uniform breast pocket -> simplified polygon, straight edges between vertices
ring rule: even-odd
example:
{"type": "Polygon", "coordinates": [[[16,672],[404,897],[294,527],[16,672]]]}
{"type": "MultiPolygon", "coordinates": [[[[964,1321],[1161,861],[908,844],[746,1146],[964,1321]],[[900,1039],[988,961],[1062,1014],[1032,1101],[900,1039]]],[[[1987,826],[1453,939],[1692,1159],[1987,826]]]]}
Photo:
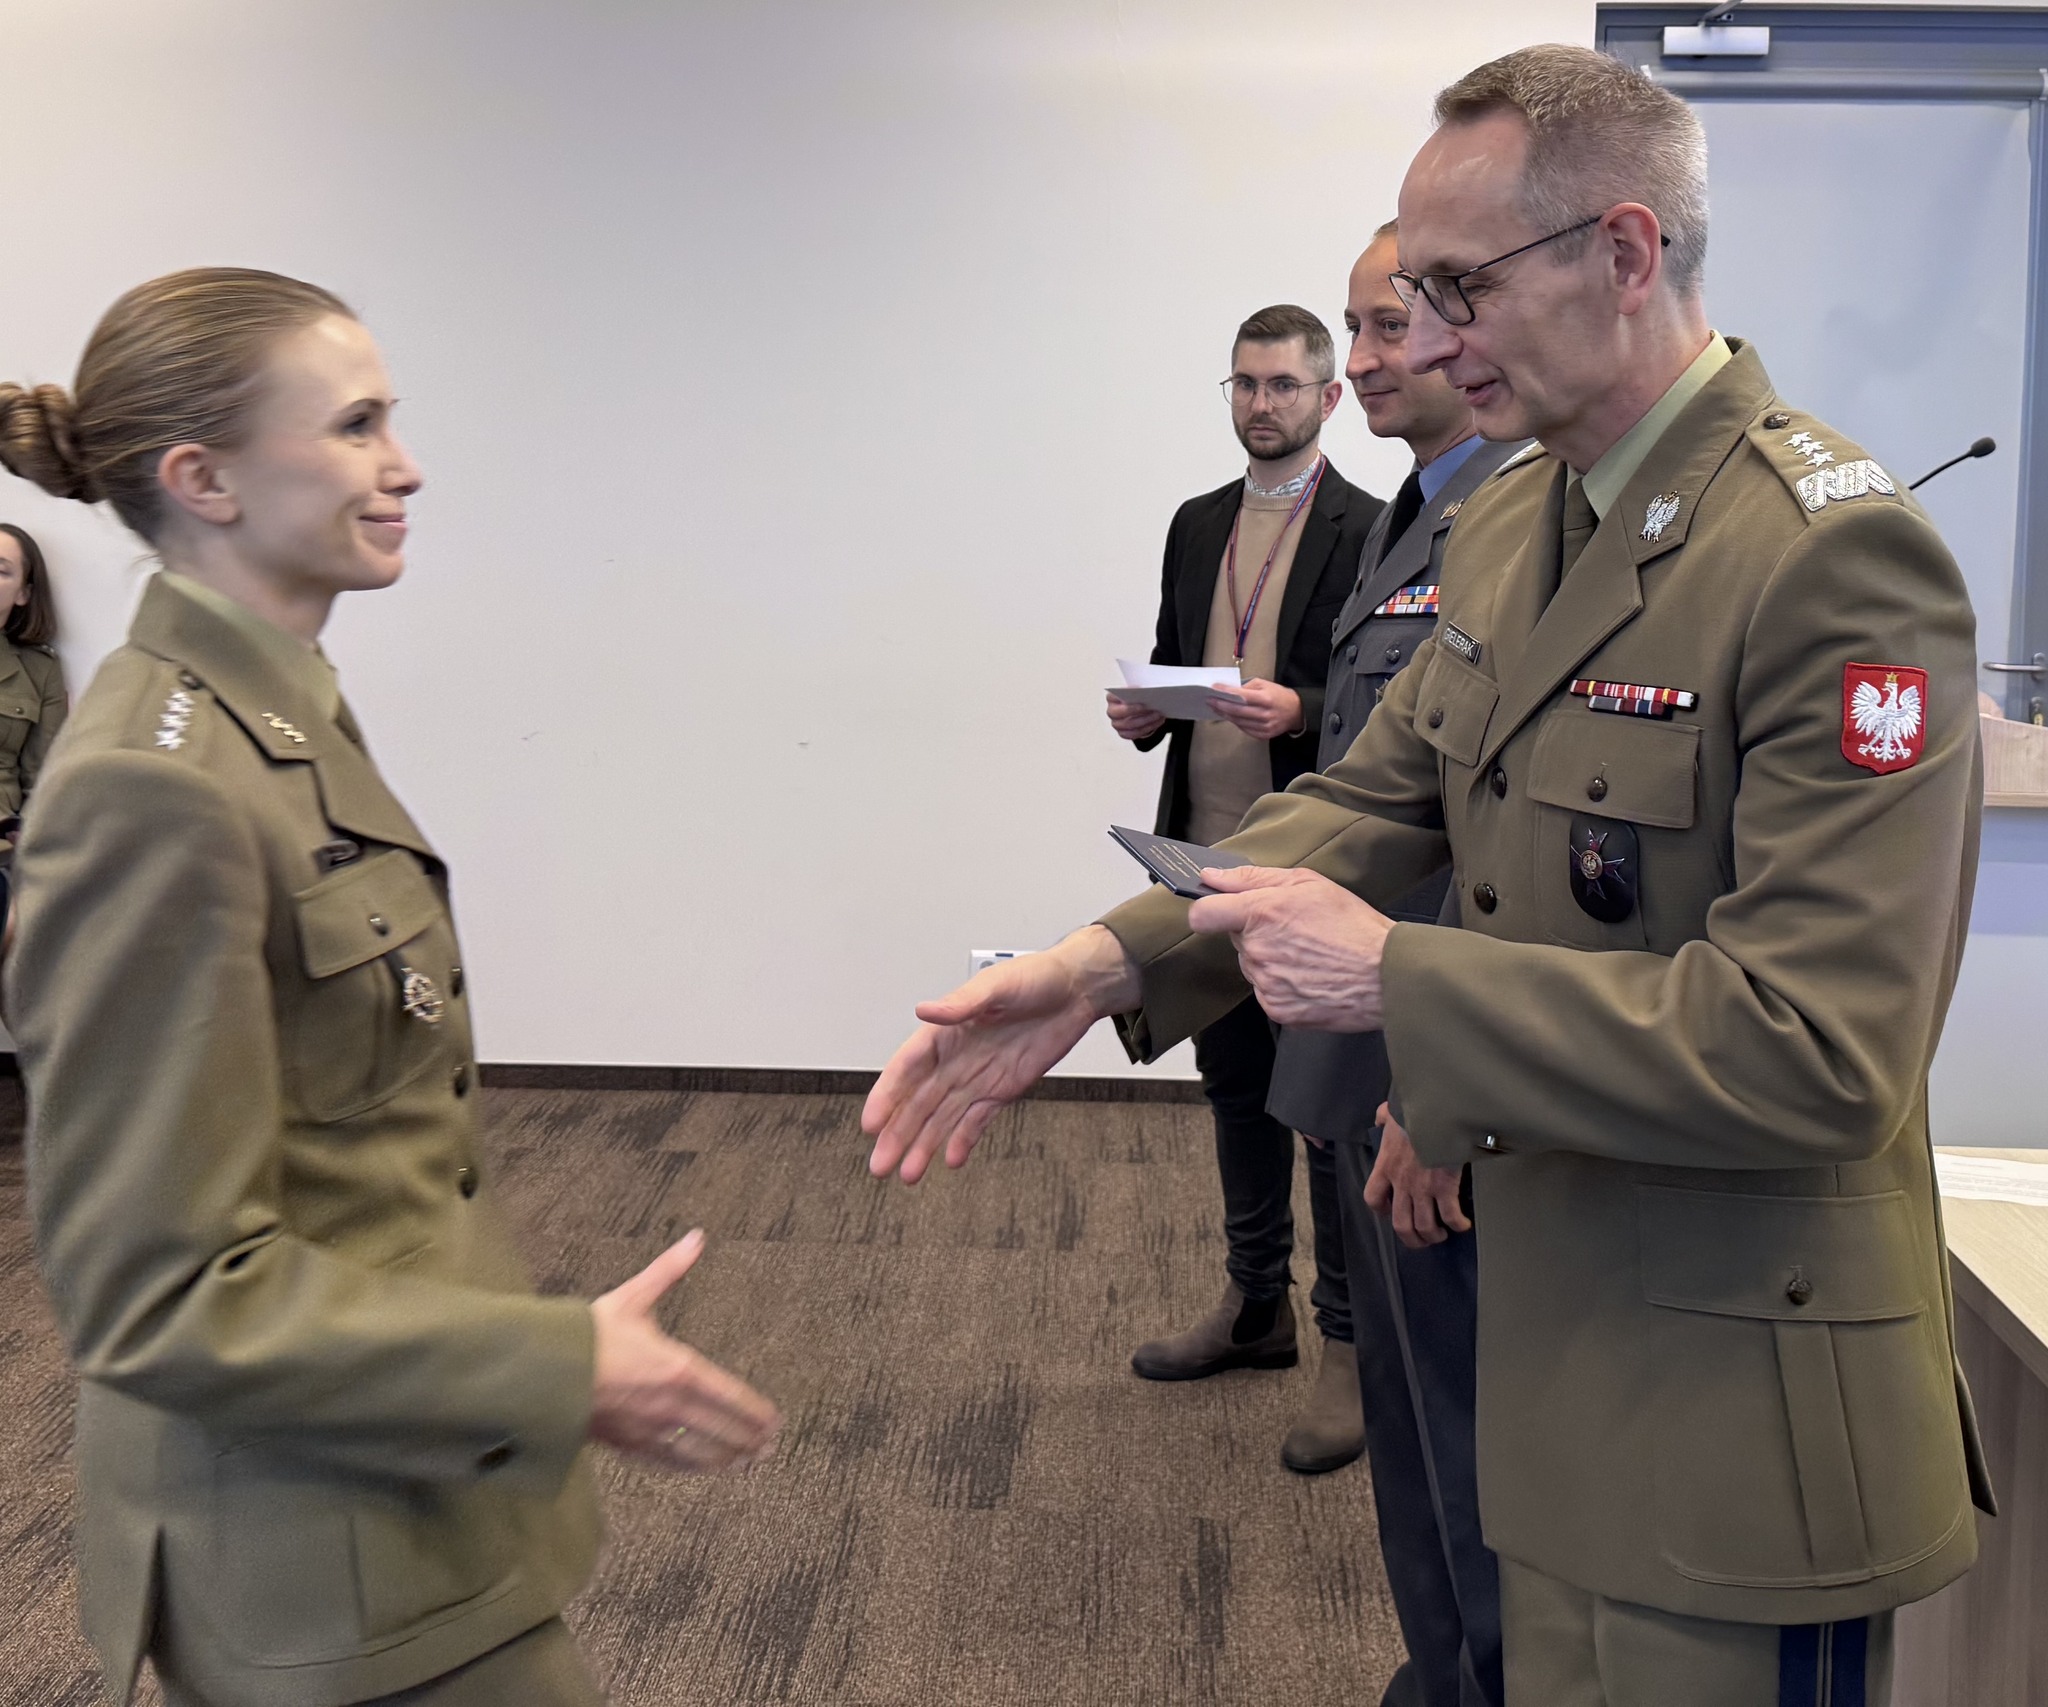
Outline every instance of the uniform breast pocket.
{"type": "Polygon", "coordinates": [[[1531,801],[1531,859],[1544,932],[1553,942],[1572,947],[1618,950],[1647,947],[1644,904],[1656,881],[1660,833],[1691,829],[1696,813],[1699,729],[1695,726],[1590,711],[1575,704],[1553,711],[1538,729],[1530,752],[1527,794],[1531,801]]]}
{"type": "Polygon", "coordinates": [[[1848,1583],[1902,1568],[1945,1544],[1969,1510],[1951,1370],[1935,1317],[1937,1283],[1922,1256],[1903,1193],[1853,1198],[1790,1198],[1643,1187],[1638,1202],[1643,1285],[1655,1338],[1653,1442],[1657,1531],[1664,1554],[1682,1574],[1713,1583],[1784,1587],[1848,1583]]]}
{"type": "Polygon", "coordinates": [[[304,979],[282,995],[280,1029],[286,1090],[312,1119],[325,1123],[345,1120],[383,1104],[440,1057],[440,1008],[452,946],[441,898],[411,853],[394,848],[326,877],[294,898],[304,979]]]}
{"type": "Polygon", "coordinates": [[[1476,763],[1499,698],[1498,686],[1475,667],[1443,649],[1440,642],[1428,663],[1415,704],[1414,725],[1417,733],[1454,765],[1469,770],[1476,763]]]}

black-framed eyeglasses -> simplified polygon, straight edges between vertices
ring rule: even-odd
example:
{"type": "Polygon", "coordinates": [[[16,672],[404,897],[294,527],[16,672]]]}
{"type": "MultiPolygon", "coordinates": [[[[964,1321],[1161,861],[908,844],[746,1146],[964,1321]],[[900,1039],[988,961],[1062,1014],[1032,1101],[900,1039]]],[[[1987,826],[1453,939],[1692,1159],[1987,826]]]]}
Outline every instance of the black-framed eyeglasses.
{"type": "Polygon", "coordinates": [[[1323,382],[1299,380],[1285,374],[1262,380],[1256,380],[1247,375],[1234,374],[1219,382],[1225,398],[1234,406],[1253,406],[1262,389],[1277,408],[1285,409],[1293,405],[1304,391],[1320,391],[1323,382]]]}
{"type": "MultiPolygon", "coordinates": [[[[1414,314],[1418,296],[1428,303],[1433,312],[1449,326],[1471,325],[1477,313],[1464,291],[1464,280],[1535,249],[1594,226],[1607,216],[1603,213],[1582,220],[1456,274],[1444,273],[1417,275],[1398,271],[1389,275],[1389,282],[1407,310],[1414,314]]],[[[1659,236],[1662,247],[1671,245],[1668,233],[1659,236]]]]}

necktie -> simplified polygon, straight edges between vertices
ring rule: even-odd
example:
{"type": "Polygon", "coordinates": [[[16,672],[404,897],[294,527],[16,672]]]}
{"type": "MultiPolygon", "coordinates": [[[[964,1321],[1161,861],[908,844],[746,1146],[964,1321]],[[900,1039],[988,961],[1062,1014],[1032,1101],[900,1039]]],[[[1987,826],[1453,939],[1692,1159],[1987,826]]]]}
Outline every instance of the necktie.
{"type": "Polygon", "coordinates": [[[1585,493],[1583,480],[1575,478],[1568,483],[1561,526],[1560,581],[1569,573],[1598,526],[1598,518],[1585,493]]]}
{"type": "Polygon", "coordinates": [[[1388,524],[1382,536],[1379,560],[1383,561],[1385,557],[1413,523],[1420,511],[1423,500],[1418,471],[1411,471],[1398,490],[1391,506],[1388,524]]]}

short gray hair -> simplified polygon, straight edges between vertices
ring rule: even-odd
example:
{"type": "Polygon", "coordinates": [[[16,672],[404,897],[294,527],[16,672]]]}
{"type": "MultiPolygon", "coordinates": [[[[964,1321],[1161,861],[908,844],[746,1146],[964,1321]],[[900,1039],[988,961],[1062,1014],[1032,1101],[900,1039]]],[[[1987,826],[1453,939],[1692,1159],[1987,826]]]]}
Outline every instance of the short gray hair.
{"type": "MultiPolygon", "coordinates": [[[[1541,232],[1563,229],[1622,202],[1638,202],[1654,211],[1670,243],[1666,270],[1680,296],[1696,296],[1701,288],[1708,228],[1707,155],[1703,126],[1690,107],[1641,72],[1592,49],[1550,43],[1526,48],[1483,65],[1441,91],[1434,106],[1438,126],[1471,123],[1502,111],[1517,113],[1528,128],[1529,144],[1521,191],[1522,208],[1541,232]]],[[[1560,260],[1584,252],[1584,234],[1558,246],[1560,260]]]]}

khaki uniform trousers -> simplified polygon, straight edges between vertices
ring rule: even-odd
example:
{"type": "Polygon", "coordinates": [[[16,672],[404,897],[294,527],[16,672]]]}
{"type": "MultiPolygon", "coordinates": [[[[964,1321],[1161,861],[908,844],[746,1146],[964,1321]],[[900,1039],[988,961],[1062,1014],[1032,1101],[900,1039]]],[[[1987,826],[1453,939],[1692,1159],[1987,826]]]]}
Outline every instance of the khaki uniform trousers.
{"type": "MultiPolygon", "coordinates": [[[[448,1673],[397,1693],[380,1697],[360,1707],[606,1707],[607,1697],[586,1668],[576,1644],[560,1619],[555,1617],[448,1673]]],[[[169,1678],[160,1678],[167,1707],[208,1707],[202,1697],[190,1693],[169,1678]]]]}
{"type": "Polygon", "coordinates": [[[1787,1627],[1745,1624],[1680,1615],[1593,1594],[1501,1557],[1506,1707],[1886,1707],[1891,1695],[1893,1613],[1885,1612],[1843,1623],[1787,1627]]]}

